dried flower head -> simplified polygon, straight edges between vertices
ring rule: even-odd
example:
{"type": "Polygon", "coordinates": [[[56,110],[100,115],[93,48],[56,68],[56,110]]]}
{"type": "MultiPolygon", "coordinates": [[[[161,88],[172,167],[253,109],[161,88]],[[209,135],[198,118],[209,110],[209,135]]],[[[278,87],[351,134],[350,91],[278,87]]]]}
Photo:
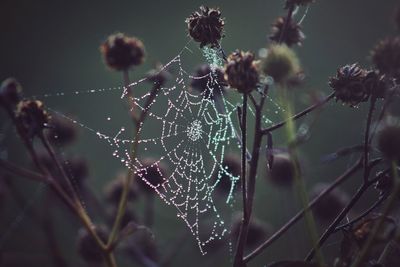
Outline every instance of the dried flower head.
{"type": "Polygon", "coordinates": [[[1,85],[0,88],[0,105],[5,105],[9,107],[13,107],[14,106],[20,101],[21,97],[22,88],[18,81],[16,79],[12,78],[7,78],[9,79],[4,80],[1,85]]]}
{"type": "Polygon", "coordinates": [[[285,9],[287,9],[291,6],[294,5],[301,6],[305,6],[315,2],[315,0],[286,0],[285,9]]]}
{"type": "Polygon", "coordinates": [[[366,76],[363,82],[367,92],[374,98],[379,99],[383,99],[385,96],[387,92],[389,87],[389,83],[388,79],[386,79],[385,75],[381,75],[376,71],[370,70],[372,71],[367,72],[366,76]]]}
{"type": "MultiPolygon", "coordinates": [[[[313,211],[316,217],[323,221],[331,222],[340,212],[344,208],[347,203],[349,199],[348,195],[344,192],[337,188],[329,193],[322,197],[313,207],[313,211]]],[[[323,183],[317,183],[313,188],[311,194],[313,198],[318,196],[322,192],[330,185],[323,183]]]]}
{"type": "MultiPolygon", "coordinates": [[[[79,254],[84,260],[88,262],[99,263],[103,262],[103,254],[101,249],[98,245],[94,239],[88,232],[86,229],[81,228],[78,233],[77,245],[77,249],[79,254]]],[[[98,235],[103,242],[107,242],[107,230],[103,227],[95,227],[95,230],[98,235]]]]}
{"type": "MultiPolygon", "coordinates": [[[[225,171],[222,172],[217,170],[214,174],[214,180],[219,182],[216,186],[217,191],[225,196],[229,194],[231,192],[231,188],[234,181],[232,181],[232,177],[240,177],[241,173],[241,161],[240,157],[234,154],[228,154],[224,156],[224,157],[221,168],[225,171]]],[[[240,178],[234,189],[238,189],[239,188],[238,184],[240,183],[240,178]]]]}
{"type": "Polygon", "coordinates": [[[240,51],[237,50],[228,56],[227,62],[225,66],[225,79],[231,88],[235,88],[241,93],[245,94],[255,90],[259,81],[258,62],[256,61],[253,53],[240,51]]]}
{"type": "Polygon", "coordinates": [[[170,78],[170,73],[166,70],[162,68],[162,65],[158,64],[157,64],[156,68],[151,70],[147,73],[147,76],[148,80],[154,84],[154,86],[163,87],[167,82],[170,78]]]}
{"type": "Polygon", "coordinates": [[[299,74],[301,72],[299,60],[295,52],[286,45],[285,44],[281,45],[277,44],[278,45],[271,45],[268,49],[267,55],[262,59],[261,68],[264,74],[273,78],[275,82],[279,84],[284,85],[299,74]]]}
{"type": "Polygon", "coordinates": [[[286,22],[286,18],[284,17],[279,17],[273,22],[271,30],[271,34],[269,35],[269,39],[274,42],[279,43],[283,43],[290,47],[290,46],[295,45],[301,45],[302,41],[306,38],[304,34],[301,30],[301,26],[294,21],[290,19],[289,25],[285,26],[286,22]],[[286,27],[286,31],[283,33],[284,28],[286,27]]]}
{"type": "Polygon", "coordinates": [[[142,166],[136,174],[136,178],[135,181],[137,181],[139,187],[146,193],[150,194],[154,193],[154,189],[161,185],[166,180],[167,174],[167,167],[161,162],[156,161],[155,159],[150,158],[146,158],[141,161],[142,166]]]}
{"type": "Polygon", "coordinates": [[[48,130],[46,135],[50,142],[58,146],[64,146],[72,143],[72,142],[76,140],[77,134],[77,130],[75,126],[71,121],[59,116],[53,116],[50,120],[48,124],[48,130]]]}
{"type": "Polygon", "coordinates": [[[122,33],[118,33],[109,36],[105,42],[100,46],[100,50],[107,66],[113,69],[120,71],[128,70],[130,67],[139,65],[144,62],[145,52],[144,46],[141,40],[134,37],[128,37],[122,33]]]}
{"type": "MultiPolygon", "coordinates": [[[[125,172],[121,172],[108,184],[106,186],[104,190],[106,198],[106,200],[112,204],[118,205],[120,200],[121,195],[126,181],[127,176],[125,172]]],[[[138,194],[137,189],[137,188],[134,183],[131,183],[130,186],[128,193],[128,200],[132,200],[136,199],[138,194]]]]}
{"type": "Polygon", "coordinates": [[[370,92],[369,93],[364,83],[367,74],[366,70],[362,69],[357,63],[353,63],[355,64],[345,66],[338,69],[336,76],[329,79],[329,85],[334,91],[336,100],[338,100],[353,107],[359,104],[368,100],[370,92]]]}
{"type": "Polygon", "coordinates": [[[373,49],[371,53],[372,55],[372,61],[375,66],[379,71],[380,73],[385,74],[391,77],[398,79],[400,78],[400,37],[389,37],[379,42],[373,49]]]}
{"type": "Polygon", "coordinates": [[[378,137],[378,148],[382,153],[384,157],[390,160],[394,160],[399,161],[400,159],[400,126],[394,125],[387,125],[382,128],[379,132],[378,137]]]}
{"type": "Polygon", "coordinates": [[[37,100],[22,100],[17,106],[16,118],[17,122],[17,128],[19,133],[22,138],[29,140],[38,135],[42,134],[42,131],[46,126],[50,119],[50,115],[45,111],[44,106],[42,102],[37,100]]]}
{"type": "Polygon", "coordinates": [[[295,170],[293,162],[291,158],[288,153],[283,152],[279,152],[281,153],[274,155],[273,160],[273,162],[271,168],[267,173],[267,178],[274,184],[280,186],[287,187],[285,186],[290,186],[293,184],[295,176],[295,170]]]}
{"type": "MultiPolygon", "coordinates": [[[[267,223],[261,221],[253,217],[250,221],[249,225],[248,234],[246,245],[246,247],[254,248],[258,245],[264,240],[270,236],[271,232],[271,226],[267,223]]],[[[242,215],[238,214],[234,216],[232,224],[231,232],[232,240],[237,241],[240,232],[240,228],[242,223],[242,215]]]]}
{"type": "Polygon", "coordinates": [[[187,23],[188,29],[189,34],[195,41],[200,43],[200,47],[207,45],[214,47],[218,47],[220,39],[223,37],[223,33],[224,21],[221,17],[221,13],[219,9],[211,8],[205,6],[201,6],[199,11],[194,12],[184,21],[187,23]]]}
{"type": "Polygon", "coordinates": [[[212,69],[208,64],[203,64],[198,67],[195,72],[194,76],[191,81],[191,87],[204,95],[204,98],[210,99],[214,99],[216,97],[220,97],[224,90],[223,84],[224,85],[226,84],[223,71],[219,68],[212,69]]]}

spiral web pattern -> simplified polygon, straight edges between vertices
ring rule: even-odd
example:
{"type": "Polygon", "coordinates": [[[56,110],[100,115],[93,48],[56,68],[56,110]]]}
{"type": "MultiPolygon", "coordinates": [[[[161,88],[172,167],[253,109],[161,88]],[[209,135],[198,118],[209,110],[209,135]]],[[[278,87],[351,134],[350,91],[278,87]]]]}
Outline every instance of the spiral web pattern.
{"type": "MultiPolygon", "coordinates": [[[[146,111],[146,119],[139,127],[138,132],[139,158],[131,158],[132,145],[135,141],[129,129],[129,125],[120,127],[118,131],[111,134],[104,130],[97,129],[51,108],[47,110],[59,115],[90,132],[113,150],[113,156],[156,192],[164,202],[175,207],[177,211],[177,216],[183,220],[195,238],[202,254],[206,254],[208,244],[224,238],[229,232],[229,228],[220,214],[214,199],[214,190],[223,177],[228,177],[231,181],[230,191],[225,200],[225,205],[232,205],[232,201],[236,184],[240,177],[232,176],[222,164],[225,152],[229,146],[240,147],[238,140],[238,135],[233,122],[236,118],[238,103],[232,103],[225,98],[223,85],[219,84],[215,67],[220,67],[223,63],[220,52],[210,48],[202,49],[202,56],[211,67],[211,72],[201,77],[191,76],[183,67],[183,54],[188,53],[194,54],[186,45],[183,50],[174,58],[159,70],[171,73],[177,70],[171,82],[158,90],[155,97],[146,105],[150,97],[150,92],[152,85],[149,78],[144,78],[132,83],[127,87],[135,93],[135,97],[128,96],[126,87],[116,87],[75,91],[50,93],[32,97],[38,99],[69,96],[78,97],[95,94],[119,93],[119,101],[129,100],[136,112],[146,111]],[[207,89],[202,92],[193,91],[188,84],[193,79],[206,81],[207,89]],[[158,183],[151,182],[149,175],[154,175],[155,168],[158,176],[162,176],[162,181],[158,183]],[[141,159],[150,155],[154,160],[151,166],[143,164],[141,159]],[[145,92],[141,95],[136,94],[141,87],[145,87],[145,92]],[[167,166],[169,170],[166,174],[160,166],[167,166]]],[[[269,99],[276,114],[282,110],[273,100],[269,99]]],[[[273,122],[264,116],[264,124],[268,125],[273,122]]],[[[254,113],[250,108],[250,114],[254,113]]]]}

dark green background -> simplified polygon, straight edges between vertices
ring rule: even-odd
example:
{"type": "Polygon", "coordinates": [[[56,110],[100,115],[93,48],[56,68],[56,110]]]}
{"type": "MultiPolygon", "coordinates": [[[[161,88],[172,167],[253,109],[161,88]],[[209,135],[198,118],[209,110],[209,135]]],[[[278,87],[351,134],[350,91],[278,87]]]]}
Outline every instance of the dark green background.
{"type": "MultiPolygon", "coordinates": [[[[26,97],[51,92],[64,92],[117,86],[121,86],[121,74],[110,71],[103,64],[98,47],[109,34],[119,31],[136,36],[145,42],[147,56],[146,63],[131,73],[132,79],[137,79],[158,62],[167,62],[179,52],[188,40],[184,19],[200,5],[219,6],[226,21],[224,47],[227,53],[237,48],[254,51],[266,46],[271,23],[279,15],[285,14],[282,9],[283,1],[232,1],[56,1],[34,1],[2,0],[0,4],[0,80],[14,76],[22,83],[26,97]]],[[[369,51],[379,39],[396,33],[392,19],[397,1],[393,0],[345,0],[329,1],[317,0],[316,4],[312,5],[303,24],[306,39],[302,47],[296,48],[307,78],[305,87],[296,93],[298,110],[307,104],[306,92],[315,91],[328,94],[327,77],[333,75],[338,67],[348,63],[359,62],[366,67],[370,66],[369,51]]],[[[328,166],[322,165],[319,160],[321,156],[341,147],[361,142],[365,110],[365,105],[355,110],[332,102],[322,114],[312,134],[311,141],[302,147],[301,153],[307,181],[311,185],[316,181],[330,181],[350,164],[351,159],[346,159],[328,166]]],[[[104,121],[104,109],[111,113],[118,123],[124,125],[123,108],[106,97],[96,94],[79,98],[45,99],[48,106],[79,118],[84,117],[90,126],[102,129],[104,121]]],[[[299,206],[291,191],[278,189],[265,182],[261,174],[257,188],[256,209],[257,217],[272,224],[275,230],[289,218],[299,206]]],[[[100,195],[102,186],[122,167],[110,155],[110,149],[101,145],[97,139],[83,130],[80,141],[73,150],[87,157],[92,165],[90,182],[100,195]]],[[[302,258],[310,246],[304,235],[304,226],[300,224],[250,266],[258,266],[269,261],[286,258],[302,258]]],[[[25,218],[9,235],[7,243],[0,250],[16,252],[20,255],[45,255],[46,251],[32,244],[33,240],[40,244],[41,235],[29,218],[25,218]]],[[[165,248],[167,238],[176,236],[184,225],[176,218],[174,210],[157,201],[156,236],[159,243],[165,248]]],[[[194,240],[189,239],[172,266],[216,266],[227,259],[212,260],[210,256],[200,256],[194,240]]],[[[60,220],[59,242],[63,245],[66,254],[73,258],[77,257],[73,248],[75,237],[70,235],[72,227],[60,220]]],[[[6,216],[0,216],[0,230],[3,234],[21,210],[10,201],[8,208],[3,211],[6,216]]],[[[11,141],[4,147],[13,160],[24,162],[24,154],[12,136],[13,132],[10,128],[7,132],[11,141]]],[[[358,181],[354,180],[345,187],[349,193],[353,192],[358,181]]],[[[25,188],[26,196],[31,196],[36,184],[25,188]]],[[[281,141],[283,132],[278,132],[276,138],[281,141]]],[[[32,205],[38,209],[40,199],[32,205]]],[[[339,237],[334,237],[331,244],[339,241],[339,237]]],[[[300,10],[297,19],[302,16],[304,10],[300,10]]]]}

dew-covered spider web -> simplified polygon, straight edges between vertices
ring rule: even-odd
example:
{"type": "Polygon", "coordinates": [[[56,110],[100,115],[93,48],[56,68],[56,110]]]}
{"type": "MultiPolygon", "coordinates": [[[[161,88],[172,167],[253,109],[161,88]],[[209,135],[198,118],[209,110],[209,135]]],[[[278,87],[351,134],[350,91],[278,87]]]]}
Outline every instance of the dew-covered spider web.
{"type": "MultiPolygon", "coordinates": [[[[221,53],[218,49],[205,48],[201,49],[192,44],[187,44],[178,55],[159,69],[160,72],[169,72],[170,80],[157,90],[154,99],[150,92],[155,83],[146,77],[131,83],[127,86],[120,86],[109,88],[65,91],[34,96],[39,100],[43,100],[51,113],[64,117],[91,134],[97,141],[108,147],[113,157],[154,190],[165,203],[176,208],[178,217],[182,219],[196,240],[201,252],[205,254],[210,243],[225,238],[229,233],[229,227],[220,212],[222,205],[216,201],[215,190],[222,177],[229,177],[231,184],[229,193],[222,202],[226,207],[233,204],[235,192],[240,176],[231,175],[223,165],[224,155],[229,151],[238,151],[240,144],[238,137],[237,108],[241,102],[241,97],[233,91],[228,92],[224,84],[219,81],[215,70],[224,64],[221,53]],[[139,114],[145,111],[146,117],[138,129],[138,135],[134,136],[132,122],[128,111],[125,118],[119,117],[114,109],[126,109],[139,114]],[[210,72],[200,76],[195,76],[185,60],[196,58],[196,64],[205,63],[210,65],[210,72]],[[64,98],[76,98],[75,102],[77,114],[67,115],[53,99],[62,99],[58,101],[62,107],[64,98]],[[192,80],[205,81],[207,90],[197,91],[190,87],[192,80]],[[154,182],[148,174],[155,169],[162,178],[161,181],[154,182]],[[131,158],[132,146],[136,140],[138,144],[137,158],[131,158]],[[96,99],[106,98],[108,104],[100,107],[96,104],[96,99]],[[144,164],[142,160],[149,157],[153,159],[151,165],[144,164]],[[89,108],[94,110],[83,114],[78,113],[89,108]],[[84,107],[79,107],[78,102],[85,103],[84,107]],[[162,171],[164,165],[167,171],[162,171]],[[128,90],[134,95],[127,94],[128,90]]],[[[282,109],[270,98],[266,112],[278,113],[282,109]]],[[[273,123],[266,115],[264,119],[264,127],[273,123]]]]}

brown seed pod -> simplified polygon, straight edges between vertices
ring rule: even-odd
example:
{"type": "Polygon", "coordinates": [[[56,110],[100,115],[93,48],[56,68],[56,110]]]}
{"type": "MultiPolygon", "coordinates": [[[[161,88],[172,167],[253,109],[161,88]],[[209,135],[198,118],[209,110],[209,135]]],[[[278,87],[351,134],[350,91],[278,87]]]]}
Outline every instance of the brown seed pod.
{"type": "MultiPolygon", "coordinates": [[[[349,199],[348,195],[344,192],[337,188],[332,191],[323,197],[314,205],[313,210],[314,213],[317,218],[323,221],[329,222],[333,220],[340,212],[344,208],[347,203],[349,199]]],[[[318,183],[312,188],[311,195],[313,198],[317,196],[329,186],[329,184],[322,183],[318,183]]]]}
{"type": "MultiPolygon", "coordinates": [[[[119,204],[120,199],[126,180],[127,176],[125,172],[121,172],[111,181],[106,186],[104,190],[105,196],[107,201],[112,204],[117,205],[119,204]]],[[[137,188],[134,183],[131,183],[128,193],[128,200],[134,200],[138,197],[138,193],[137,188]]]]}
{"type": "Polygon", "coordinates": [[[107,66],[118,71],[122,71],[127,70],[133,66],[141,65],[144,62],[145,52],[144,46],[141,40],[134,37],[128,37],[122,33],[118,33],[109,36],[105,42],[100,46],[100,50],[103,56],[105,62],[107,66]]]}
{"type": "Polygon", "coordinates": [[[247,94],[256,89],[257,85],[259,81],[258,66],[258,62],[256,61],[253,53],[240,51],[237,50],[228,56],[227,62],[225,66],[225,79],[230,87],[237,89],[239,93],[247,94]]]}
{"type": "Polygon", "coordinates": [[[267,173],[267,178],[275,185],[285,187],[291,186],[293,184],[295,177],[295,169],[292,161],[288,153],[282,153],[284,152],[274,155],[273,160],[273,162],[271,168],[267,173]]]}
{"type": "Polygon", "coordinates": [[[219,47],[219,42],[223,36],[224,21],[221,17],[221,13],[218,9],[201,6],[199,11],[194,12],[184,21],[187,23],[188,29],[189,34],[195,41],[200,43],[200,47],[207,45],[214,47],[219,47]]]}
{"type": "MultiPolygon", "coordinates": [[[[104,259],[102,251],[96,242],[86,229],[82,228],[78,231],[77,247],[78,253],[84,260],[88,262],[99,263],[103,262],[104,259]]],[[[107,230],[103,227],[95,227],[95,230],[103,242],[107,242],[107,230]]]]}
{"type": "Polygon", "coordinates": [[[225,80],[223,71],[219,68],[212,69],[207,63],[202,65],[198,66],[196,70],[191,81],[191,87],[197,91],[203,94],[205,99],[213,99],[221,96],[224,92],[224,85],[227,85],[225,80]]]}
{"type": "Polygon", "coordinates": [[[379,42],[373,49],[371,53],[372,61],[377,70],[382,74],[386,74],[388,77],[392,77],[398,79],[400,78],[400,37],[389,37],[379,42]]]}
{"type": "Polygon", "coordinates": [[[283,43],[290,47],[290,46],[297,45],[301,45],[301,44],[305,38],[304,34],[301,30],[301,26],[292,20],[290,20],[290,23],[286,26],[286,30],[283,34],[283,30],[285,29],[286,19],[285,17],[279,17],[273,22],[271,30],[271,34],[269,35],[269,39],[274,42],[279,43],[283,43]]]}
{"type": "Polygon", "coordinates": [[[17,106],[16,116],[17,124],[17,128],[20,136],[24,139],[30,140],[34,137],[42,133],[43,130],[46,126],[50,119],[50,115],[45,111],[44,106],[42,102],[37,100],[22,100],[17,106]]]}
{"type": "Polygon", "coordinates": [[[154,159],[150,158],[146,158],[141,161],[141,167],[136,174],[135,180],[142,191],[148,194],[151,194],[155,192],[154,188],[156,188],[162,184],[166,180],[167,174],[167,168],[162,162],[158,162],[154,159]]]}
{"type": "Polygon", "coordinates": [[[346,104],[352,107],[359,105],[360,103],[368,100],[370,93],[367,89],[364,83],[367,73],[367,71],[363,69],[356,63],[344,66],[338,69],[336,76],[329,78],[329,86],[333,89],[335,93],[335,97],[337,101],[341,101],[346,104]]]}
{"type": "Polygon", "coordinates": [[[383,156],[389,160],[394,160],[399,161],[400,159],[400,126],[391,125],[387,125],[382,128],[379,132],[378,137],[378,149],[382,152],[383,156]]]}

